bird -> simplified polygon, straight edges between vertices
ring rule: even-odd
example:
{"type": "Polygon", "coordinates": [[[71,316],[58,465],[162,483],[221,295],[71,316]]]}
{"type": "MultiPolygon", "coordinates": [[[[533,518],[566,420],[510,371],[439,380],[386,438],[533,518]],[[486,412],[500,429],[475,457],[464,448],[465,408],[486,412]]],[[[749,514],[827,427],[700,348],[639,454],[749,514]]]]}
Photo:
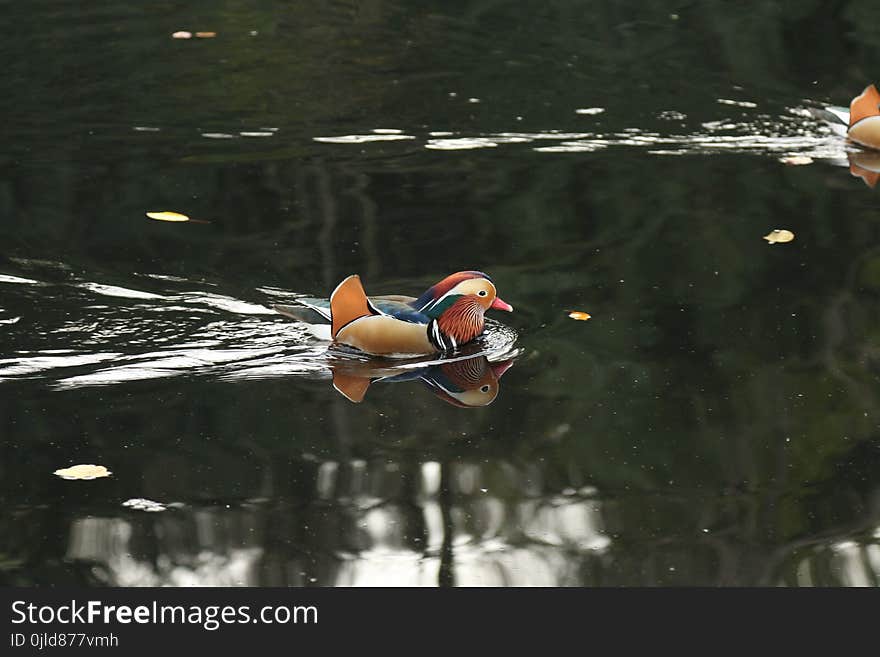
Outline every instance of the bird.
{"type": "Polygon", "coordinates": [[[296,299],[296,305],[274,305],[274,309],[283,316],[306,323],[317,337],[356,349],[369,355],[400,358],[452,352],[478,337],[484,330],[484,313],[490,309],[512,312],[514,308],[498,296],[495,285],[488,275],[480,271],[470,270],[453,273],[430,287],[418,297],[395,295],[367,297],[359,276],[353,273],[337,285],[329,299],[304,297],[296,299]]]}
{"type": "Polygon", "coordinates": [[[854,142],[871,149],[880,149],[880,93],[872,83],[858,96],[851,101],[847,135],[854,142]]]}
{"type": "Polygon", "coordinates": [[[880,150],[880,93],[872,83],[851,101],[849,108],[831,105],[812,110],[813,115],[822,120],[836,133],[847,137],[851,142],[869,150],[848,150],[847,155],[851,175],[860,178],[870,187],[874,187],[880,178],[880,170],[878,154],[880,150]]]}
{"type": "Polygon", "coordinates": [[[880,93],[872,83],[866,87],[863,92],[852,100],[848,109],[844,107],[830,105],[813,110],[813,114],[827,123],[837,134],[845,134],[850,141],[870,149],[880,150],[880,93]]]}
{"type": "Polygon", "coordinates": [[[333,385],[336,390],[350,401],[356,403],[362,402],[370,385],[377,382],[390,383],[419,381],[438,398],[454,406],[465,408],[481,407],[492,403],[498,395],[501,377],[514,364],[512,358],[497,362],[491,361],[483,354],[464,358],[435,362],[426,366],[404,370],[384,367],[368,360],[345,359],[332,363],[333,385]]]}

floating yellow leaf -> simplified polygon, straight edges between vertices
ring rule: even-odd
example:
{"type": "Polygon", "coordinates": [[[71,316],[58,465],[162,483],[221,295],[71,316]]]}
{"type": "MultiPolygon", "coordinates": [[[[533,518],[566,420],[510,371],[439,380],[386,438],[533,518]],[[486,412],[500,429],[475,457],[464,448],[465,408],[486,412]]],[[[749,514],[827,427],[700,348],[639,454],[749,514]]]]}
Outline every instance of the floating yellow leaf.
{"type": "Polygon", "coordinates": [[[189,39],[192,37],[192,33],[187,31],[177,31],[170,36],[175,39],[189,39]]]}
{"type": "Polygon", "coordinates": [[[146,216],[155,220],[173,222],[183,222],[190,221],[190,218],[186,215],[175,212],[167,211],[163,211],[161,212],[147,212],[146,216]]]}
{"type": "Polygon", "coordinates": [[[591,315],[585,312],[581,311],[573,311],[569,312],[568,317],[576,320],[585,321],[590,319],[591,315]]]}
{"type": "Polygon", "coordinates": [[[780,158],[780,162],[789,165],[807,165],[812,163],[813,159],[808,156],[788,156],[780,158]]]}
{"type": "Polygon", "coordinates": [[[112,474],[106,467],[98,465],[88,464],[81,464],[54,471],[54,474],[66,480],[90,480],[108,476],[112,474]]]}
{"type": "Polygon", "coordinates": [[[208,31],[204,32],[196,32],[195,35],[198,38],[212,38],[216,36],[216,32],[213,32],[208,31]]]}
{"type": "Polygon", "coordinates": [[[775,229],[767,235],[763,236],[763,239],[767,240],[769,244],[784,243],[791,242],[794,238],[794,233],[788,230],[780,229],[775,229]]]}

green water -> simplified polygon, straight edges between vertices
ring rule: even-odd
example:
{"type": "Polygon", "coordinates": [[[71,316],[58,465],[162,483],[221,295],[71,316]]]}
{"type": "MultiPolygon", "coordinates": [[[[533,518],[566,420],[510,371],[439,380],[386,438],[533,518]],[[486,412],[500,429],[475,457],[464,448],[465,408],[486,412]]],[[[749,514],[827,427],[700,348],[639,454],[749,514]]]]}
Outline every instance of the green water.
{"type": "Polygon", "coordinates": [[[0,6],[10,30],[1,43],[0,208],[0,583],[20,585],[664,585],[876,585],[880,579],[880,241],[880,202],[875,191],[850,173],[847,145],[806,112],[825,103],[845,104],[878,74],[880,8],[866,0],[832,3],[551,2],[109,3],[85,9],[43,0],[0,6]],[[336,364],[305,330],[268,310],[298,294],[327,295],[344,276],[358,272],[371,293],[417,294],[453,270],[486,270],[516,313],[498,313],[473,367],[492,380],[492,403],[464,409],[432,387],[450,371],[391,369],[354,405],[330,385],[336,364]],[[77,463],[105,465],[113,475],[90,481],[63,481],[52,472],[77,463]],[[209,223],[161,223],[144,214],[174,210],[209,223]],[[761,238],[777,227],[795,233],[793,242],[771,246],[761,238]],[[217,32],[213,38],[171,39],[177,30],[217,32]],[[139,497],[162,505],[151,511],[123,503],[139,497]],[[792,154],[811,158],[803,167],[779,162],[792,154]],[[571,310],[589,312],[589,322],[568,319],[571,310]],[[500,379],[490,367],[513,362],[500,379]]]}

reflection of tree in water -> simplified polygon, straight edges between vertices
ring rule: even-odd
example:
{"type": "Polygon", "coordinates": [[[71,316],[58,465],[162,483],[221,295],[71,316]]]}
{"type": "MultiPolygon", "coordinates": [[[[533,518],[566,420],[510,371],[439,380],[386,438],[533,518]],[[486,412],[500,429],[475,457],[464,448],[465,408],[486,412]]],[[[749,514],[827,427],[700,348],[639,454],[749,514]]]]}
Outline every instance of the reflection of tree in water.
{"type": "MultiPolygon", "coordinates": [[[[790,584],[841,584],[876,583],[880,524],[880,491],[875,475],[856,488],[828,483],[827,490],[817,491],[816,514],[829,514],[839,522],[778,543],[772,540],[776,517],[760,527],[748,527],[769,495],[759,491],[736,491],[711,499],[695,491],[606,494],[589,487],[549,491],[543,468],[507,463],[354,461],[346,463],[320,462],[273,464],[272,480],[282,481],[294,474],[299,485],[266,497],[197,503],[159,513],[134,512],[122,514],[114,507],[68,516],[54,557],[70,578],[78,572],[97,583],[124,585],[163,584],[280,585],[499,585],[790,584]],[[630,521],[642,517],[647,507],[656,519],[651,523],[630,521]]],[[[39,581],[45,575],[56,577],[43,554],[23,583],[39,581]]],[[[30,512],[31,525],[44,528],[53,516],[30,512]]],[[[7,540],[7,554],[31,549],[7,540]]],[[[257,484],[243,496],[263,493],[257,484]]]]}

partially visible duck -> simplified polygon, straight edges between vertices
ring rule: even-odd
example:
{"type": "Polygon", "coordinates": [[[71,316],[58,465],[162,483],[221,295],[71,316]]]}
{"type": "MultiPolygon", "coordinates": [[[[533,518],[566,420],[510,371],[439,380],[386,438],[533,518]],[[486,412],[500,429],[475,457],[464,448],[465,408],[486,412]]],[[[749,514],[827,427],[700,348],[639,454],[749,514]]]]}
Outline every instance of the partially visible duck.
{"type": "Polygon", "coordinates": [[[880,179],[880,93],[873,83],[864,89],[862,93],[852,100],[849,107],[829,106],[819,109],[811,110],[814,115],[825,122],[836,133],[847,138],[853,143],[863,147],[868,150],[848,150],[846,154],[852,176],[861,178],[872,189],[880,179]]]}
{"type": "Polygon", "coordinates": [[[834,106],[827,106],[822,109],[814,110],[814,114],[827,122],[832,129],[840,134],[845,134],[852,142],[871,149],[880,149],[880,93],[872,83],[864,89],[862,93],[851,101],[849,108],[834,106]]]}
{"type": "Polygon", "coordinates": [[[296,306],[273,306],[280,314],[307,323],[318,337],[355,348],[368,354],[393,357],[407,357],[454,351],[479,336],[484,330],[484,313],[491,308],[511,312],[514,308],[498,297],[494,282],[485,274],[478,271],[462,271],[448,276],[416,298],[399,295],[367,297],[358,275],[350,275],[336,287],[329,299],[299,298],[296,306]]]}
{"type": "Polygon", "coordinates": [[[880,93],[872,83],[858,96],[851,101],[847,135],[853,141],[863,146],[874,149],[880,149],[880,93]]]}

